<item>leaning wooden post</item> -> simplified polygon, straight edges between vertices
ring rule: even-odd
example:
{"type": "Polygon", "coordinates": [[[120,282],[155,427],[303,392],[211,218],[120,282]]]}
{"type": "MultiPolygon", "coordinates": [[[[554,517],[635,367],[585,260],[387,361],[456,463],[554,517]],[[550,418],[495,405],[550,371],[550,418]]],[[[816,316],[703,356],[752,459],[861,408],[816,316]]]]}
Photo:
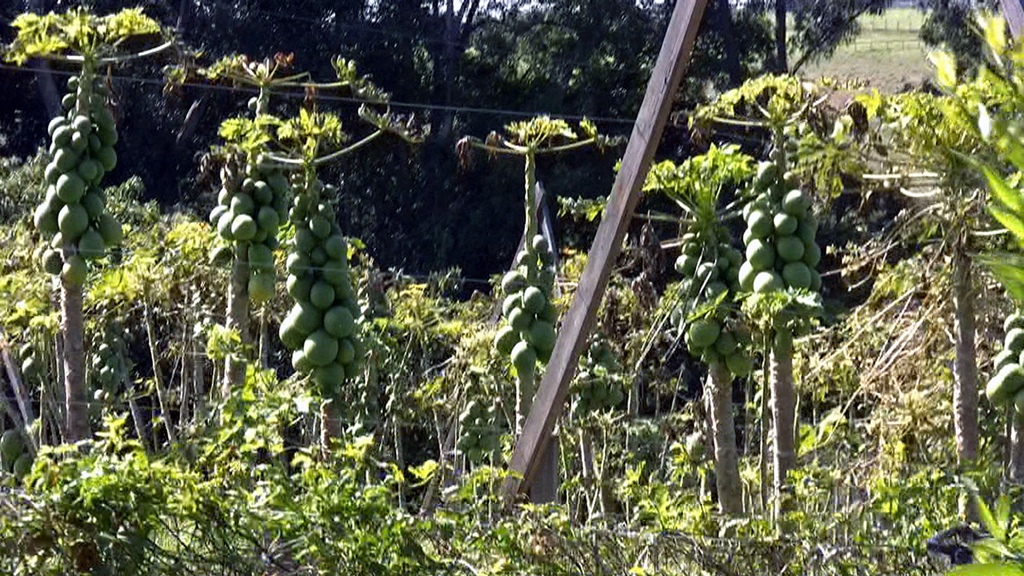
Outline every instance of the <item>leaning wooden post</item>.
{"type": "Polygon", "coordinates": [[[515,447],[510,464],[510,474],[503,487],[503,495],[507,503],[511,503],[524,485],[529,485],[540,465],[556,421],[561,414],[578,359],[595,324],[597,311],[603,297],[614,261],[617,257],[640,196],[641,188],[660,140],[671,109],[675,94],[689,60],[707,0],[680,0],[676,5],[606,209],[591,249],[573,302],[565,316],[551,358],[521,435],[515,447]]]}
{"type": "Polygon", "coordinates": [[[1008,24],[1011,33],[1014,39],[1019,38],[1024,30],[1024,7],[1021,0],[1000,0],[1001,10],[1008,24]]]}

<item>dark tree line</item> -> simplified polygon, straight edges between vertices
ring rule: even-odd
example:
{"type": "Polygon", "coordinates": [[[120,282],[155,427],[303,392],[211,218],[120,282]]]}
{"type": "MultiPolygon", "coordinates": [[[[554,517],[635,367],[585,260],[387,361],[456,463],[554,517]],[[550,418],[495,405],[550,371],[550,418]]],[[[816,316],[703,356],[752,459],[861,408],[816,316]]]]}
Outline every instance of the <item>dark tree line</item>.
{"type": "MultiPolygon", "coordinates": [[[[464,134],[482,136],[519,117],[480,109],[592,117],[603,132],[628,135],[674,3],[630,0],[415,0],[301,0],[285,3],[267,0],[152,0],[142,3],[148,13],[176,29],[184,43],[212,58],[236,52],[262,58],[278,52],[294,53],[296,68],[322,78],[331,76],[330,59],[334,54],[355,60],[361,70],[390,93],[394,102],[423,104],[422,108],[395,107],[396,112],[413,113],[433,126],[430,140],[414,150],[401,143],[381,141],[324,177],[338,184],[351,211],[339,215],[344,231],[366,241],[378,263],[418,272],[459,266],[467,276],[482,277],[506,267],[523,224],[516,219],[521,194],[518,164],[482,158],[460,169],[454,143],[464,134]]],[[[124,67],[112,81],[125,154],[111,181],[137,174],[145,180],[148,196],[165,205],[203,212],[213,204],[213,189],[197,181],[198,157],[216,138],[216,127],[224,117],[243,112],[248,95],[187,85],[164,93],[159,64],[124,67]]],[[[695,55],[677,103],[680,110],[688,109],[708,92],[733,86],[752,75],[780,69],[788,57],[793,67],[830,52],[857,33],[855,15],[881,10],[888,2],[877,0],[849,0],[839,3],[816,0],[781,2],[795,20],[789,56],[777,50],[774,2],[749,2],[740,9],[727,0],[709,1],[695,55]]],[[[42,145],[46,118],[65,82],[65,71],[55,66],[49,74],[1,69],[0,153],[27,155],[42,145]]],[[[539,164],[539,177],[553,194],[594,197],[608,192],[618,154],[589,152],[539,164]]],[[[5,43],[10,37],[9,22],[18,12],[66,9],[72,1],[19,0],[0,8],[5,43]]],[[[668,131],[665,154],[681,154],[690,148],[684,125],[668,131]]],[[[95,0],[92,7],[100,13],[120,8],[122,1],[95,0]]],[[[278,98],[277,113],[294,112],[299,102],[278,98]]]]}

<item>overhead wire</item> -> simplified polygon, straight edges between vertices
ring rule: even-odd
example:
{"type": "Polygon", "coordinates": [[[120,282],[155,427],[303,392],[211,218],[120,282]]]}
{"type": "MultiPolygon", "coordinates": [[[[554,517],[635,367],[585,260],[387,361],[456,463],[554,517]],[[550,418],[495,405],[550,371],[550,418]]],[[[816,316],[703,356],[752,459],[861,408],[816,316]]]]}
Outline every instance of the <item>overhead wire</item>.
{"type": "MultiPolygon", "coordinates": [[[[403,109],[514,117],[533,117],[546,115],[571,120],[581,121],[585,119],[596,123],[611,124],[635,124],[635,119],[620,117],[593,116],[574,114],[558,114],[548,111],[532,111],[453,105],[435,104],[407,101],[382,101],[352,96],[344,96],[318,93],[316,98],[321,101],[386,106],[403,109]]],[[[231,86],[187,81],[176,85],[200,89],[248,94],[254,96],[258,94],[258,89],[241,86],[231,86]]],[[[6,64],[0,64],[0,70],[28,73],[37,73],[46,72],[69,77],[75,75],[75,72],[27,66],[17,66],[6,64]]],[[[163,87],[167,85],[166,80],[118,74],[112,74],[107,77],[115,80],[132,83],[154,85],[163,87]]],[[[278,96],[293,99],[306,99],[305,92],[278,92],[278,96]]]]}

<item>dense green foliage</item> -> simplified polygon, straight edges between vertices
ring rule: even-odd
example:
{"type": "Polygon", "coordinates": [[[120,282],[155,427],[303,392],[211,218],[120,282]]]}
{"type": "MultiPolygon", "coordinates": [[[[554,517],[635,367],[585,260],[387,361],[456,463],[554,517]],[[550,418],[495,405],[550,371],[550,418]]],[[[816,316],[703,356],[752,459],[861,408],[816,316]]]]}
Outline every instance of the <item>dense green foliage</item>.
{"type": "MultiPolygon", "coordinates": [[[[998,24],[986,29],[995,64],[959,87],[953,59],[935,57],[947,95],[855,93],[785,75],[714,79],[739,87],[709,98],[692,116],[693,133],[668,134],[668,156],[648,176],[646,195],[613,273],[558,425],[555,504],[506,506],[499,497],[504,469],[587,259],[573,244],[588,244],[601,206],[586,199],[605,191],[616,140],[599,134],[595,123],[536,117],[481,138],[455,136],[506,124],[469,121],[447,108],[431,111],[432,134],[421,148],[393,146],[376,136],[390,132],[421,145],[414,122],[368,108],[326,112],[368,97],[380,109],[427,93],[435,104],[468,103],[498,91],[501,106],[558,102],[571,111],[631,114],[653,45],[637,33],[660,29],[664,6],[550,0],[529,7],[468,4],[456,19],[441,6],[351,3],[300,27],[256,2],[182,8],[179,29],[236,54],[216,28],[238,20],[255,25],[243,44],[291,40],[313,61],[370,14],[375,24],[440,27],[437,38],[407,31],[386,46],[360,46],[378,76],[403,77],[388,96],[357,74],[351,59],[315,62],[339,81],[314,85],[305,73],[269,79],[293,62],[285,53],[258,63],[234,54],[203,70],[187,60],[171,72],[173,94],[244,84],[245,69],[257,75],[250,113],[220,125],[225,144],[202,158],[203,177],[185,182],[189,204],[169,211],[152,202],[138,177],[102,189],[134,166],[146,177],[150,148],[109,169],[99,157],[113,142],[91,67],[72,84],[74,112],[51,126],[52,149],[0,162],[0,541],[0,572],[15,574],[724,574],[935,574],[947,566],[925,555],[926,538],[965,519],[986,526],[992,536],[976,546],[978,560],[1011,563],[1020,559],[1014,466],[1024,444],[1007,409],[1023,388],[1021,322],[995,278],[1021,299],[1024,274],[1014,241],[1024,236],[1024,203],[1020,198],[1020,49],[1010,52],[998,24]],[[58,232],[103,264],[73,271],[83,294],[86,396],[66,399],[61,378],[67,343],[42,254],[58,232]],[[522,250],[498,266],[490,246],[477,264],[492,277],[481,283],[457,268],[420,277],[391,264],[433,265],[494,244],[521,224],[522,250]],[[584,200],[565,202],[588,217],[540,234],[536,182],[549,176],[554,192],[580,185],[584,200]],[[995,382],[988,399],[972,405],[961,398],[968,363],[978,380],[995,382]],[[250,322],[232,324],[236,279],[255,306],[250,322]],[[732,501],[722,505],[722,437],[731,443],[732,501]],[[93,435],[77,443],[64,416],[79,407],[93,435]],[[101,228],[108,217],[125,233],[121,247],[109,251],[101,228]],[[65,215],[91,195],[102,200],[82,224],[65,215]],[[362,117],[375,132],[353,143],[343,131],[362,117]],[[451,191],[490,183],[486,201],[451,191]],[[562,51],[571,49],[590,64],[566,70],[562,51]],[[511,154],[525,159],[525,178],[509,176],[511,154]],[[996,274],[969,271],[978,251],[996,274]],[[960,503],[974,494],[997,504],[969,509],[960,503]],[[220,386],[239,359],[246,364],[230,386],[220,386]],[[211,18],[186,26],[192,8],[211,18]],[[343,84],[356,99],[327,94],[343,84]],[[996,199],[986,214],[986,179],[996,199]],[[475,233],[477,245],[451,242],[475,233]],[[101,241],[85,242],[93,226],[101,241]]],[[[59,35],[42,32],[39,49],[15,42],[13,59],[63,51],[59,35]]],[[[159,114],[148,126],[119,125],[117,134],[168,138],[159,114]]],[[[751,3],[752,30],[767,31],[761,3],[751,3]]],[[[697,59],[697,71],[730,51],[722,46],[697,59]]],[[[802,18],[822,18],[821,7],[809,3],[796,18],[802,18]]],[[[876,4],[849,2],[842,10],[873,10],[876,4]]]]}

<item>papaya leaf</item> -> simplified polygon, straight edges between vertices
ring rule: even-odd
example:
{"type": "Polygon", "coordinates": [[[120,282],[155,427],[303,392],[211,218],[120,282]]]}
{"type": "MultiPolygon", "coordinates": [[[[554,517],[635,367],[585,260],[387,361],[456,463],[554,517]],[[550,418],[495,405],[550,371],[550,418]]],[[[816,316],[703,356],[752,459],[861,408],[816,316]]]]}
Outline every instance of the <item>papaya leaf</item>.
{"type": "Polygon", "coordinates": [[[997,523],[1001,526],[1010,526],[1011,500],[1008,496],[1004,494],[999,497],[995,503],[994,518],[997,523]]]}
{"type": "Polygon", "coordinates": [[[982,18],[981,25],[987,45],[991,50],[993,55],[997,57],[1005,53],[1007,45],[1006,22],[1004,18],[998,17],[982,18]]]}
{"type": "Polygon", "coordinates": [[[937,80],[940,86],[948,90],[954,90],[957,84],[956,61],[954,56],[946,52],[932,52],[927,57],[936,68],[937,80]]]}
{"type": "Polygon", "coordinates": [[[989,205],[989,211],[997,221],[1001,224],[1015,236],[1019,243],[1024,244],[1024,222],[1018,214],[1005,209],[1003,207],[995,205],[989,205]]]}
{"type": "Polygon", "coordinates": [[[996,278],[1018,302],[1024,302],[1024,256],[1003,252],[995,252],[978,256],[977,259],[984,265],[989,268],[996,278]]]}
{"type": "Polygon", "coordinates": [[[992,192],[998,201],[1018,215],[1024,214],[1024,197],[1021,192],[1012,188],[1003,177],[994,171],[991,167],[982,165],[981,170],[987,181],[992,192]]]}
{"type": "Polygon", "coordinates": [[[974,496],[982,525],[987,529],[994,539],[1001,542],[1005,540],[1006,534],[1005,525],[997,521],[991,510],[985,502],[980,497],[974,496]]]}

